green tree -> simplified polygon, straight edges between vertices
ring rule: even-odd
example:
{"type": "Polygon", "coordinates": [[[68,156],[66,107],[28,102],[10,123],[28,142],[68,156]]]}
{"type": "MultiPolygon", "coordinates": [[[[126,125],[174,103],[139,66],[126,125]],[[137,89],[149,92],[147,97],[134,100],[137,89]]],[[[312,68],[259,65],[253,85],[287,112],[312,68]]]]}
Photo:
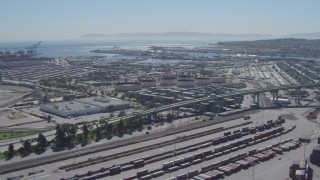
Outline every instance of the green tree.
{"type": "Polygon", "coordinates": [[[78,130],[78,127],[75,125],[71,125],[69,128],[69,132],[71,141],[74,141],[78,130]]]}
{"type": "Polygon", "coordinates": [[[46,122],[50,123],[52,119],[52,116],[50,115],[48,115],[47,119],[48,121],[46,122]]]}
{"type": "Polygon", "coordinates": [[[24,147],[21,147],[17,150],[20,155],[21,155],[25,154],[25,150],[24,147]]]}
{"type": "Polygon", "coordinates": [[[114,117],[114,113],[112,111],[110,114],[110,118],[113,118],[114,117]]]}
{"type": "Polygon", "coordinates": [[[134,121],[131,117],[130,119],[127,119],[126,124],[126,128],[129,134],[131,134],[133,131],[133,127],[134,129],[133,125],[134,127],[133,122],[134,121]]]}
{"type": "Polygon", "coordinates": [[[38,146],[40,150],[44,150],[45,149],[47,145],[47,141],[45,136],[44,135],[40,133],[38,136],[37,143],[38,141],[38,146]]]}
{"type": "Polygon", "coordinates": [[[122,135],[124,131],[124,123],[122,119],[121,119],[118,124],[117,129],[119,135],[122,135]]]}
{"type": "Polygon", "coordinates": [[[55,133],[56,137],[55,138],[58,146],[64,146],[65,144],[65,133],[59,124],[56,126],[56,135],[55,133]]]}
{"type": "Polygon", "coordinates": [[[82,134],[78,134],[77,137],[77,142],[79,143],[83,143],[83,135],[82,134]]]}
{"type": "Polygon", "coordinates": [[[29,154],[31,152],[32,148],[30,140],[26,140],[23,142],[23,146],[26,154],[29,154]]]}
{"type": "Polygon", "coordinates": [[[86,124],[84,124],[83,127],[82,131],[83,129],[83,135],[85,140],[88,140],[88,132],[89,134],[88,128],[86,124]]]}
{"type": "Polygon", "coordinates": [[[101,138],[101,131],[100,127],[97,127],[96,130],[96,141],[99,141],[101,138]]]}
{"type": "MultiPolygon", "coordinates": [[[[48,103],[50,102],[50,95],[47,93],[46,92],[42,100],[43,102],[48,103]]],[[[50,86],[49,87],[50,89],[50,86]]]]}
{"type": "Polygon", "coordinates": [[[113,124],[111,123],[109,123],[107,129],[107,133],[108,135],[112,135],[113,133],[113,124]]]}
{"type": "Polygon", "coordinates": [[[15,150],[14,151],[14,146],[11,142],[8,147],[8,157],[13,157],[15,150]]]}
{"type": "Polygon", "coordinates": [[[154,97],[154,101],[156,102],[160,102],[160,98],[161,99],[159,95],[158,95],[154,97]]]}
{"type": "Polygon", "coordinates": [[[168,113],[167,116],[167,122],[170,122],[168,123],[172,122],[173,118],[172,114],[170,113],[168,113]]]}
{"type": "Polygon", "coordinates": [[[126,116],[126,112],[123,110],[121,110],[118,115],[118,117],[126,116]]]}

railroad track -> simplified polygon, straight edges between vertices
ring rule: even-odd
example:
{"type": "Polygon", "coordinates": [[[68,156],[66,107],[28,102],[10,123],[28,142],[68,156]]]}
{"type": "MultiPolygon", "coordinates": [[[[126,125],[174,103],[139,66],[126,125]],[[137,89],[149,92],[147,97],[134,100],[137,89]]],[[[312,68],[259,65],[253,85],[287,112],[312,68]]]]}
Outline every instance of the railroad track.
{"type": "MultiPolygon", "coordinates": [[[[105,156],[101,156],[94,159],[88,159],[88,160],[59,167],[60,170],[64,170],[68,171],[88,166],[88,165],[92,165],[105,162],[116,159],[120,157],[128,156],[139,153],[166,146],[181,142],[186,141],[204,136],[211,134],[217,133],[222,131],[242,126],[252,123],[252,121],[248,121],[250,122],[247,122],[231,126],[229,126],[225,128],[221,127],[198,133],[187,136],[183,136],[179,138],[174,139],[151,145],[122,152],[105,156]]],[[[124,165],[126,164],[122,164],[120,165],[124,165]]]]}
{"type": "Polygon", "coordinates": [[[121,140],[100,144],[95,146],[91,146],[76,150],[66,151],[68,152],[56,153],[51,155],[34,158],[32,161],[28,159],[1,165],[0,166],[0,174],[3,174],[20,170],[34,167],[46,164],[60,161],[94,153],[116,148],[138,143],[163,137],[170,135],[192,130],[208,126],[225,122],[245,116],[244,112],[239,114],[231,115],[230,116],[221,118],[214,121],[208,121],[191,124],[187,126],[183,126],[168,130],[154,133],[150,134],[147,136],[140,136],[127,139],[121,140]]]}
{"type": "MultiPolygon", "coordinates": [[[[267,140],[273,138],[280,136],[280,134],[284,134],[290,132],[296,127],[294,126],[286,130],[280,128],[276,128],[278,129],[270,131],[263,133],[267,136],[261,136],[261,134],[254,137],[245,139],[240,141],[243,145],[233,143],[239,149],[259,143],[267,140]],[[277,135],[273,133],[278,131],[277,135]],[[263,138],[265,137],[269,137],[267,139],[263,138]],[[243,146],[245,144],[247,146],[243,146]],[[252,139],[249,141],[247,140],[252,139]]],[[[160,160],[166,159],[174,156],[173,151],[168,151],[167,154],[163,153],[161,154],[155,155],[155,159],[151,159],[143,162],[145,163],[143,164],[148,164],[156,162],[160,160]]],[[[227,147],[225,147],[225,149],[220,149],[216,151],[214,151],[212,155],[216,157],[225,154],[227,154],[234,151],[231,150],[235,148],[227,147]],[[220,151],[224,152],[226,153],[221,153],[220,151]]],[[[101,173],[105,172],[111,169],[109,168],[103,168],[103,171],[99,170],[92,172],[90,172],[90,175],[97,175],[101,173]]],[[[78,174],[75,176],[67,179],[71,180],[76,179],[81,179],[87,176],[89,174],[84,174],[78,175],[78,174]]],[[[183,149],[178,155],[185,153],[186,153],[186,147],[179,149],[183,149]]],[[[149,171],[149,173],[156,172],[162,170],[162,168],[158,169],[157,169],[149,171]]],[[[123,167],[126,165],[131,164],[131,162],[129,163],[125,163],[117,166],[119,167],[123,167]]],[[[190,145],[194,147],[205,142],[200,142],[202,143],[197,143],[192,145],[190,145]]],[[[231,145],[228,146],[232,146],[232,144],[231,145]]]]}

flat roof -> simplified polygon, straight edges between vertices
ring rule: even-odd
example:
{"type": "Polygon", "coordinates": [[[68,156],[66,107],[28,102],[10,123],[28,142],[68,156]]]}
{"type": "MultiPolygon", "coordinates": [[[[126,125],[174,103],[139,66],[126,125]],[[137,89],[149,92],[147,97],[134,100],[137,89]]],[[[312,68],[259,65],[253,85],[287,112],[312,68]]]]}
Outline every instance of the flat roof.
{"type": "Polygon", "coordinates": [[[84,98],[78,99],[71,101],[54,103],[46,104],[45,106],[54,108],[58,110],[67,112],[70,111],[78,111],[86,109],[96,108],[107,107],[110,105],[119,106],[117,105],[129,104],[126,102],[124,102],[113,98],[107,99],[111,101],[107,102],[96,101],[94,97],[90,97],[88,98],[84,98]]]}

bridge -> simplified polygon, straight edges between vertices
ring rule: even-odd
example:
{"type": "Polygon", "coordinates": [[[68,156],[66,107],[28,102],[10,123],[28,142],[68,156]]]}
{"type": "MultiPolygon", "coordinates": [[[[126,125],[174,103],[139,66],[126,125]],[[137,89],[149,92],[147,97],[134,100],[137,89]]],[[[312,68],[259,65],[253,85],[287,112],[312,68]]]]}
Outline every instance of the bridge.
{"type": "MultiPolygon", "coordinates": [[[[251,94],[255,96],[257,96],[257,102],[259,102],[259,95],[260,93],[271,92],[273,95],[275,101],[277,101],[278,97],[278,93],[280,90],[284,90],[295,89],[296,91],[296,98],[297,102],[300,102],[300,93],[301,88],[307,88],[320,87],[320,83],[317,83],[313,84],[306,84],[294,85],[278,86],[265,88],[246,90],[234,92],[228,94],[218,95],[214,97],[207,97],[199,98],[191,100],[175,103],[159,107],[154,109],[150,109],[134,115],[129,115],[121,117],[113,118],[110,122],[120,121],[118,120],[123,119],[134,118],[138,116],[145,116],[151,114],[177,109],[180,107],[188,106],[198,104],[202,102],[214,101],[222,103],[224,98],[229,98],[240,97],[244,95],[248,95],[251,94]]],[[[255,102],[255,97],[254,100],[255,102]]]]}

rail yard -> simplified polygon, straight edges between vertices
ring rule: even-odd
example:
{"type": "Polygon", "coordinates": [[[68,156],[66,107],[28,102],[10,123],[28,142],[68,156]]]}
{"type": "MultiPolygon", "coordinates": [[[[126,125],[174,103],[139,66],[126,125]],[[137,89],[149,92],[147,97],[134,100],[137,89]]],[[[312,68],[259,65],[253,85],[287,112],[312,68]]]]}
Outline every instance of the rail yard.
{"type": "Polygon", "coordinates": [[[256,168],[255,177],[260,179],[264,179],[264,173],[272,172],[276,175],[285,178],[287,169],[283,168],[274,172],[274,169],[262,171],[261,168],[267,164],[288,163],[295,156],[302,157],[304,150],[307,155],[314,142],[314,135],[319,131],[318,127],[313,123],[300,116],[304,111],[299,111],[300,114],[295,114],[300,120],[283,119],[277,110],[267,110],[273,112],[268,115],[268,119],[263,122],[259,113],[250,114],[251,120],[243,120],[242,117],[234,120],[161,137],[129,145],[127,145],[95,154],[86,155],[44,164],[35,168],[29,168],[12,172],[5,172],[4,165],[1,169],[4,177],[14,178],[21,175],[26,179],[35,177],[38,178],[55,179],[59,178],[68,179],[158,179],[179,179],[216,178],[235,179],[240,176],[245,179],[251,179],[253,168],[256,168]],[[309,144],[299,142],[299,138],[303,135],[309,136],[313,141],[309,144]]]}

